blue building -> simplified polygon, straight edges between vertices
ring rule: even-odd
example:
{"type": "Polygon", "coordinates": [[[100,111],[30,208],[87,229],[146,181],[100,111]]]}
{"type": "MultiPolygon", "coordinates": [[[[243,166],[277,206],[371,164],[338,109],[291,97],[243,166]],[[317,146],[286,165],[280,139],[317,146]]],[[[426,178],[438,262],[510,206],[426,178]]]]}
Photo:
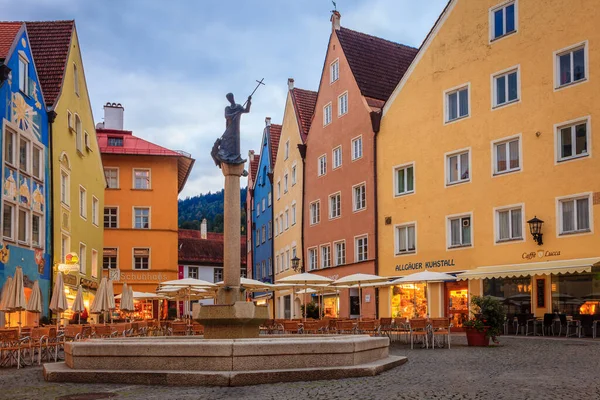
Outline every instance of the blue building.
{"type": "MultiPolygon", "coordinates": [[[[50,186],[48,116],[31,50],[25,25],[21,23],[12,23],[1,22],[0,27],[0,140],[1,151],[0,162],[2,174],[2,191],[1,202],[2,216],[0,220],[2,235],[0,239],[0,289],[8,277],[14,275],[17,266],[23,267],[25,294],[29,298],[34,282],[39,281],[43,306],[42,315],[48,315],[49,300],[51,284],[51,267],[49,251],[51,234],[50,201],[47,190],[50,186]]],[[[29,313],[23,313],[23,324],[31,324],[35,317],[29,313]]],[[[15,325],[16,317],[12,317],[11,324],[15,325]]]]}
{"type": "Polygon", "coordinates": [[[266,118],[266,126],[263,132],[259,163],[256,177],[253,183],[253,202],[254,208],[252,218],[253,236],[253,278],[265,282],[274,283],[273,266],[273,220],[272,187],[273,169],[276,159],[279,140],[281,133],[281,125],[270,124],[270,118],[266,118]]]}

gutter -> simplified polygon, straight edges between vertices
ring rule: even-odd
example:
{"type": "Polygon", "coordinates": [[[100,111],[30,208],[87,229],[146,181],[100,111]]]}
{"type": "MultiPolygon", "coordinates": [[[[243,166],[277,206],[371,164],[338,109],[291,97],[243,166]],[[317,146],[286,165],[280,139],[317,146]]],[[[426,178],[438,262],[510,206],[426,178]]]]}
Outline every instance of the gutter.
{"type": "MultiPolygon", "coordinates": [[[[301,219],[301,237],[300,242],[301,240],[300,246],[302,253],[303,258],[305,254],[304,242],[305,212],[304,198],[305,194],[305,181],[306,183],[305,174],[305,165],[306,151],[307,147],[306,144],[299,144],[298,147],[302,162],[302,196],[301,200],[302,204],[301,219]]],[[[301,273],[306,271],[305,267],[304,269],[306,259],[302,263],[303,269],[302,267],[300,271],[301,273]]]]}
{"type": "Polygon", "coordinates": [[[53,146],[53,124],[56,118],[57,114],[53,109],[47,112],[49,130],[48,131],[48,149],[49,155],[48,159],[49,177],[50,186],[49,207],[47,206],[47,210],[52,210],[50,220],[50,224],[49,247],[47,250],[47,254],[52,254],[50,261],[50,288],[53,288],[54,284],[54,278],[53,269],[54,261],[52,257],[55,253],[54,248],[54,232],[53,230],[56,222],[54,208],[53,199],[55,199],[54,195],[53,174],[54,157],[53,146]]]}

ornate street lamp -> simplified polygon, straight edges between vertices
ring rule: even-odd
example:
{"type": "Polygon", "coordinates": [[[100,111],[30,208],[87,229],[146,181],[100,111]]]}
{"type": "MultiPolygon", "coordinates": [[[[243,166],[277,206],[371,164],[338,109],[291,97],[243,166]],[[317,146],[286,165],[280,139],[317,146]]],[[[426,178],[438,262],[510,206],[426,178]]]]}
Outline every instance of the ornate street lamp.
{"type": "Polygon", "coordinates": [[[542,238],[543,234],[541,232],[544,221],[539,219],[535,216],[534,217],[534,218],[526,222],[529,224],[531,234],[532,234],[534,241],[536,241],[538,245],[542,245],[543,243],[542,238]]]}
{"type": "Polygon", "coordinates": [[[296,256],[295,256],[291,259],[292,265],[292,269],[296,272],[301,272],[300,261],[300,259],[296,256]]]}

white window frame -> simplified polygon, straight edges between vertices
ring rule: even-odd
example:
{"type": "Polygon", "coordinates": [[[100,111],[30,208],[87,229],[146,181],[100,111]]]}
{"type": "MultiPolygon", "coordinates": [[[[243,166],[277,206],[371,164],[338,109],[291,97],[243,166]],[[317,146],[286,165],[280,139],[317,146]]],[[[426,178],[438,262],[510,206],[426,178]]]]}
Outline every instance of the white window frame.
{"type": "MultiPolygon", "coordinates": [[[[590,72],[589,67],[589,45],[588,40],[584,40],[584,41],[571,45],[556,51],[553,53],[554,83],[554,92],[568,87],[572,87],[589,81],[590,72]],[[562,85],[560,83],[560,64],[559,57],[567,53],[571,53],[579,49],[583,47],[585,62],[584,66],[585,70],[585,77],[579,80],[570,82],[562,85]]],[[[571,73],[574,74],[573,67],[571,73]]],[[[572,56],[571,58],[571,67],[572,65],[572,56]]]]}
{"type": "Polygon", "coordinates": [[[44,149],[40,146],[33,143],[31,145],[31,172],[33,178],[39,181],[44,181],[44,149]],[[39,151],[39,160],[37,175],[35,170],[33,161],[36,157],[35,156],[35,150],[39,151]]]}
{"type": "MultiPolygon", "coordinates": [[[[594,233],[593,196],[593,192],[584,192],[586,193],[581,193],[563,196],[556,198],[556,238],[569,237],[576,235],[588,235],[594,233]],[[562,203],[566,201],[575,201],[580,199],[588,199],[589,229],[584,229],[565,232],[563,230],[563,220],[562,203]]],[[[576,224],[577,218],[577,207],[574,205],[574,219],[576,224]]]]}
{"type": "Polygon", "coordinates": [[[29,61],[24,54],[19,54],[18,69],[19,77],[18,88],[19,86],[19,91],[28,96],[30,95],[29,84],[29,61]],[[20,64],[23,63],[24,67],[24,76],[21,76],[20,71],[20,64]],[[23,87],[21,87],[21,80],[23,83],[23,87]]]}
{"type": "Polygon", "coordinates": [[[342,200],[341,191],[340,191],[333,193],[328,196],[329,201],[328,202],[328,210],[329,220],[331,220],[341,218],[342,214],[342,200]],[[336,206],[338,206],[334,208],[339,209],[339,214],[335,215],[336,216],[333,215],[334,207],[332,207],[332,199],[337,198],[336,206]]]}
{"type": "Polygon", "coordinates": [[[119,206],[117,206],[105,205],[103,209],[103,225],[104,229],[118,229],[120,226],[120,213],[119,206]],[[116,209],[116,227],[105,227],[104,224],[104,218],[106,215],[106,209],[116,209]]]}
{"type": "Polygon", "coordinates": [[[279,200],[281,196],[281,184],[280,180],[278,180],[277,185],[277,200],[279,200]]]}
{"type": "Polygon", "coordinates": [[[367,202],[366,181],[362,182],[352,186],[352,194],[353,212],[359,212],[363,211],[367,209],[367,202]],[[364,205],[363,203],[361,208],[359,205],[357,202],[356,194],[355,190],[362,187],[363,188],[364,198],[364,205]]]}
{"type": "MultiPolygon", "coordinates": [[[[458,185],[465,183],[471,183],[473,175],[472,166],[472,154],[471,147],[465,148],[445,153],[444,158],[445,187],[450,187],[458,185]],[[465,154],[466,152],[468,155],[468,163],[469,177],[466,179],[460,179],[463,171],[459,171],[459,180],[452,182],[450,180],[450,171],[449,166],[450,158],[454,156],[458,156],[460,161],[460,155],[465,154]]],[[[457,164],[460,166],[460,162],[457,164]]]]}
{"type": "Polygon", "coordinates": [[[132,168],[132,189],[137,190],[151,190],[152,188],[151,168],[132,168]],[[140,172],[147,171],[148,173],[148,187],[144,188],[137,188],[136,185],[136,178],[135,174],[139,171],[140,172]]]}
{"type": "Polygon", "coordinates": [[[297,181],[297,166],[295,162],[292,166],[291,171],[291,185],[294,186],[296,185],[297,181]]]}
{"type": "Polygon", "coordinates": [[[492,177],[500,176],[517,172],[521,172],[523,168],[522,133],[498,139],[491,142],[492,166],[491,164],[492,177]],[[507,169],[503,171],[498,171],[497,146],[498,146],[506,143],[507,169]],[[514,140],[518,141],[519,163],[519,167],[515,168],[510,168],[510,152],[509,143],[516,141],[514,140]]]}
{"type": "Polygon", "coordinates": [[[76,144],[76,148],[77,152],[81,155],[83,155],[83,129],[81,119],[77,113],[75,113],[75,122],[76,144]]]}
{"type": "Polygon", "coordinates": [[[87,191],[85,187],[81,185],[79,185],[79,214],[82,219],[87,220],[87,191]],[[83,203],[83,208],[82,205],[82,201],[83,203]]]}
{"type": "Polygon", "coordinates": [[[320,259],[321,263],[320,265],[320,269],[329,268],[332,266],[332,257],[331,244],[327,243],[328,244],[323,244],[319,246],[320,253],[320,259]],[[327,251],[328,253],[328,258],[323,257],[325,256],[324,252],[327,251]]]}
{"type": "Polygon", "coordinates": [[[521,103],[521,80],[520,65],[516,65],[511,67],[495,73],[490,75],[491,83],[491,91],[492,95],[491,102],[491,109],[494,110],[514,104],[521,103]],[[513,100],[508,100],[508,75],[513,74],[511,73],[516,73],[517,85],[517,98],[513,100]],[[506,101],[502,103],[498,103],[497,98],[497,87],[496,80],[501,77],[505,77],[506,101]]]}
{"type": "MultiPolygon", "coordinates": [[[[443,91],[443,100],[444,110],[443,115],[444,121],[444,125],[450,124],[467,119],[471,117],[471,109],[472,105],[471,96],[471,85],[470,81],[443,91]],[[451,94],[459,92],[467,88],[467,94],[468,108],[466,116],[461,116],[457,114],[457,118],[450,120],[449,117],[449,103],[448,99],[451,94]]],[[[458,112],[460,109],[460,97],[461,96],[457,95],[457,102],[458,112]]]]}
{"type": "Polygon", "coordinates": [[[323,107],[323,125],[324,127],[329,125],[332,121],[332,103],[330,102],[323,107]]]}
{"type": "Polygon", "coordinates": [[[285,147],[284,160],[287,160],[289,157],[289,146],[290,144],[289,139],[288,139],[285,144],[285,147]]]}
{"type": "Polygon", "coordinates": [[[289,229],[289,209],[286,207],[284,214],[285,217],[284,222],[284,229],[287,230],[289,229]]]}
{"type": "Polygon", "coordinates": [[[288,191],[288,190],[289,184],[288,186],[289,178],[287,171],[284,175],[284,193],[285,195],[288,191]]]}
{"type": "Polygon", "coordinates": [[[339,58],[336,58],[330,65],[330,84],[334,83],[335,82],[339,79],[339,58]]]}
{"type": "Polygon", "coordinates": [[[309,204],[309,211],[310,225],[316,225],[320,223],[320,200],[317,200],[310,203],[309,204]],[[316,215],[313,209],[313,205],[316,205],[316,215]]]}
{"type": "Polygon", "coordinates": [[[70,172],[65,168],[61,166],[61,175],[60,179],[61,179],[60,183],[61,191],[61,203],[68,208],[69,208],[70,204],[70,172]],[[64,191],[63,190],[62,181],[63,175],[66,179],[66,181],[64,191]]]}
{"type": "Polygon", "coordinates": [[[519,13],[518,0],[511,0],[509,1],[505,1],[499,4],[495,5],[489,9],[489,43],[495,42],[515,34],[519,31],[519,27],[518,23],[519,19],[519,13]],[[494,12],[502,8],[505,8],[511,4],[515,4],[514,11],[514,23],[515,27],[514,31],[506,33],[506,13],[504,10],[503,14],[504,32],[501,36],[495,37],[495,25],[494,12]]]}
{"type": "Polygon", "coordinates": [[[361,159],[363,156],[363,147],[362,134],[351,139],[351,161],[355,161],[361,159]],[[355,147],[355,142],[359,142],[360,144],[360,154],[358,155],[356,154],[355,147]]]}
{"type": "Polygon", "coordinates": [[[96,249],[92,248],[91,255],[91,277],[96,278],[98,277],[98,261],[99,253],[96,249]]]}
{"type": "MultiPolygon", "coordinates": [[[[474,247],[474,236],[473,211],[469,212],[449,215],[446,216],[446,250],[456,250],[472,248],[474,247]],[[462,218],[466,218],[470,218],[470,227],[471,237],[470,244],[452,245],[451,242],[451,221],[460,218],[462,223],[462,218]]],[[[461,243],[462,241],[462,230],[461,233],[461,243]]]]}
{"type": "MultiPolygon", "coordinates": [[[[393,179],[392,185],[393,193],[393,197],[400,197],[410,195],[416,193],[416,162],[411,162],[394,166],[392,175],[393,179]],[[412,167],[413,174],[413,186],[412,190],[406,190],[403,192],[398,192],[398,171],[403,169],[407,170],[412,167]]],[[[406,189],[408,184],[407,175],[405,172],[405,180],[404,185],[406,189]]]]}
{"type": "Polygon", "coordinates": [[[104,170],[107,187],[109,189],[119,189],[120,187],[120,171],[119,167],[104,167],[104,170]],[[109,182],[109,181],[106,177],[106,172],[107,170],[112,171],[116,171],[116,187],[110,187],[109,182]]]}
{"type": "MultiPolygon", "coordinates": [[[[364,262],[369,260],[368,256],[369,254],[368,250],[369,248],[369,239],[368,234],[364,234],[362,235],[358,235],[354,237],[354,252],[355,262],[364,262]],[[359,254],[359,241],[363,240],[366,239],[366,248],[367,250],[364,259],[360,259],[359,254]]],[[[363,243],[363,248],[364,246],[364,241],[363,243]]]]}
{"type": "Polygon", "coordinates": [[[73,76],[74,84],[74,90],[75,94],[79,97],[80,96],[79,85],[79,75],[77,66],[74,62],[73,65],[73,72],[74,78],[73,76]]]}
{"type": "Polygon", "coordinates": [[[27,245],[28,247],[31,243],[31,214],[32,216],[31,210],[24,208],[16,207],[16,239],[18,243],[27,245]],[[19,237],[19,229],[21,225],[19,221],[19,214],[21,211],[25,212],[27,220],[25,224],[25,240],[21,240],[19,237]]]}
{"type": "Polygon", "coordinates": [[[520,204],[515,204],[497,207],[493,208],[494,228],[494,238],[495,244],[499,244],[520,242],[524,242],[526,239],[526,232],[525,211],[525,207],[524,203],[518,203],[520,204]],[[500,237],[500,226],[499,219],[501,212],[509,212],[509,231],[512,237],[512,219],[510,213],[514,210],[520,210],[521,214],[521,238],[513,238],[513,237],[502,239],[500,237]]]}
{"type": "Polygon", "coordinates": [[[317,168],[318,166],[318,176],[322,176],[326,174],[327,172],[327,156],[328,155],[324,154],[318,157],[318,159],[317,164],[318,162],[317,168]]]}
{"type": "Polygon", "coordinates": [[[279,226],[279,221],[278,217],[275,217],[274,229],[275,231],[274,233],[276,237],[279,235],[279,229],[277,228],[279,228],[278,224],[279,226]]]}
{"type": "Polygon", "coordinates": [[[132,209],[132,228],[138,230],[150,230],[152,226],[151,225],[151,215],[152,211],[150,206],[133,206],[132,209]],[[140,227],[136,227],[136,211],[138,210],[148,210],[148,228],[140,227]]]}
{"type": "Polygon", "coordinates": [[[316,270],[320,267],[319,266],[318,247],[316,245],[315,247],[311,247],[307,249],[308,270],[311,271],[316,270]]]}
{"type": "Polygon", "coordinates": [[[345,92],[338,96],[338,118],[342,117],[348,113],[348,91],[345,92]]]}
{"type": "Polygon", "coordinates": [[[338,266],[345,265],[346,263],[346,241],[344,240],[341,240],[333,242],[333,267],[338,266]],[[343,244],[343,262],[339,263],[338,264],[339,255],[338,246],[339,244],[343,244]]]}
{"type": "Polygon", "coordinates": [[[262,212],[264,213],[266,210],[266,199],[263,197],[261,201],[262,207],[262,212]]]}
{"type": "MultiPolygon", "coordinates": [[[[577,118],[554,125],[554,135],[555,157],[555,165],[567,162],[586,158],[592,156],[592,139],[591,116],[587,116],[577,118]],[[577,125],[584,123],[586,123],[587,147],[587,152],[581,154],[563,158],[560,157],[562,144],[561,129],[569,127],[573,128],[577,125]]],[[[573,140],[572,145],[575,149],[575,143],[573,140]]],[[[574,136],[572,133],[572,139],[574,136]]]]}
{"type": "Polygon", "coordinates": [[[267,197],[267,203],[268,207],[271,207],[272,203],[272,193],[273,192],[269,191],[267,197]]]}
{"type": "MultiPolygon", "coordinates": [[[[412,222],[407,222],[399,224],[394,225],[394,251],[395,256],[407,255],[408,254],[412,255],[417,254],[418,247],[417,221],[410,221],[412,222]],[[405,229],[409,228],[414,226],[414,245],[415,249],[413,250],[408,249],[408,242],[407,243],[406,250],[401,251],[399,244],[399,229],[405,229]]],[[[406,240],[408,241],[408,235],[406,240]]]]}
{"type": "Polygon", "coordinates": [[[291,224],[292,226],[296,224],[297,221],[296,216],[296,202],[294,201],[291,206],[292,224],[291,224]]]}
{"type": "Polygon", "coordinates": [[[99,225],[99,199],[95,196],[93,194],[92,199],[92,222],[97,228],[99,225]]]}
{"type": "Polygon", "coordinates": [[[4,200],[2,210],[2,220],[3,238],[10,241],[16,241],[16,219],[17,205],[10,202],[4,200]],[[11,207],[12,210],[11,215],[11,223],[10,236],[4,236],[4,207],[11,207]]]}
{"type": "Polygon", "coordinates": [[[37,248],[42,248],[44,247],[45,235],[44,220],[44,216],[41,214],[34,212],[33,211],[30,215],[31,233],[31,243],[32,247],[37,248]],[[33,231],[33,221],[34,217],[38,217],[40,219],[39,234],[39,242],[35,244],[33,237],[34,236],[33,231]]]}
{"type": "Polygon", "coordinates": [[[87,247],[85,243],[81,242],[79,244],[79,249],[78,253],[79,257],[79,265],[80,269],[79,271],[82,275],[86,275],[87,271],[87,247]]]}

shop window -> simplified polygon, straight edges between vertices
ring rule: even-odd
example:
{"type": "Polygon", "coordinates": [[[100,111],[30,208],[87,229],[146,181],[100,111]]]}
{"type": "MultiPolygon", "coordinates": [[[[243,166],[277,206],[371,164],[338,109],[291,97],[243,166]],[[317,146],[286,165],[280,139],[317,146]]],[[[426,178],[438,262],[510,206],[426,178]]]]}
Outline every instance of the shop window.
{"type": "Polygon", "coordinates": [[[532,312],[531,295],[531,277],[525,277],[523,278],[492,278],[483,280],[483,292],[484,296],[491,296],[501,301],[507,316],[518,314],[528,314],[532,312]]]}
{"type": "Polygon", "coordinates": [[[427,283],[405,283],[407,284],[396,285],[391,288],[391,309],[393,318],[426,318],[428,314],[427,299],[427,283]]]}

